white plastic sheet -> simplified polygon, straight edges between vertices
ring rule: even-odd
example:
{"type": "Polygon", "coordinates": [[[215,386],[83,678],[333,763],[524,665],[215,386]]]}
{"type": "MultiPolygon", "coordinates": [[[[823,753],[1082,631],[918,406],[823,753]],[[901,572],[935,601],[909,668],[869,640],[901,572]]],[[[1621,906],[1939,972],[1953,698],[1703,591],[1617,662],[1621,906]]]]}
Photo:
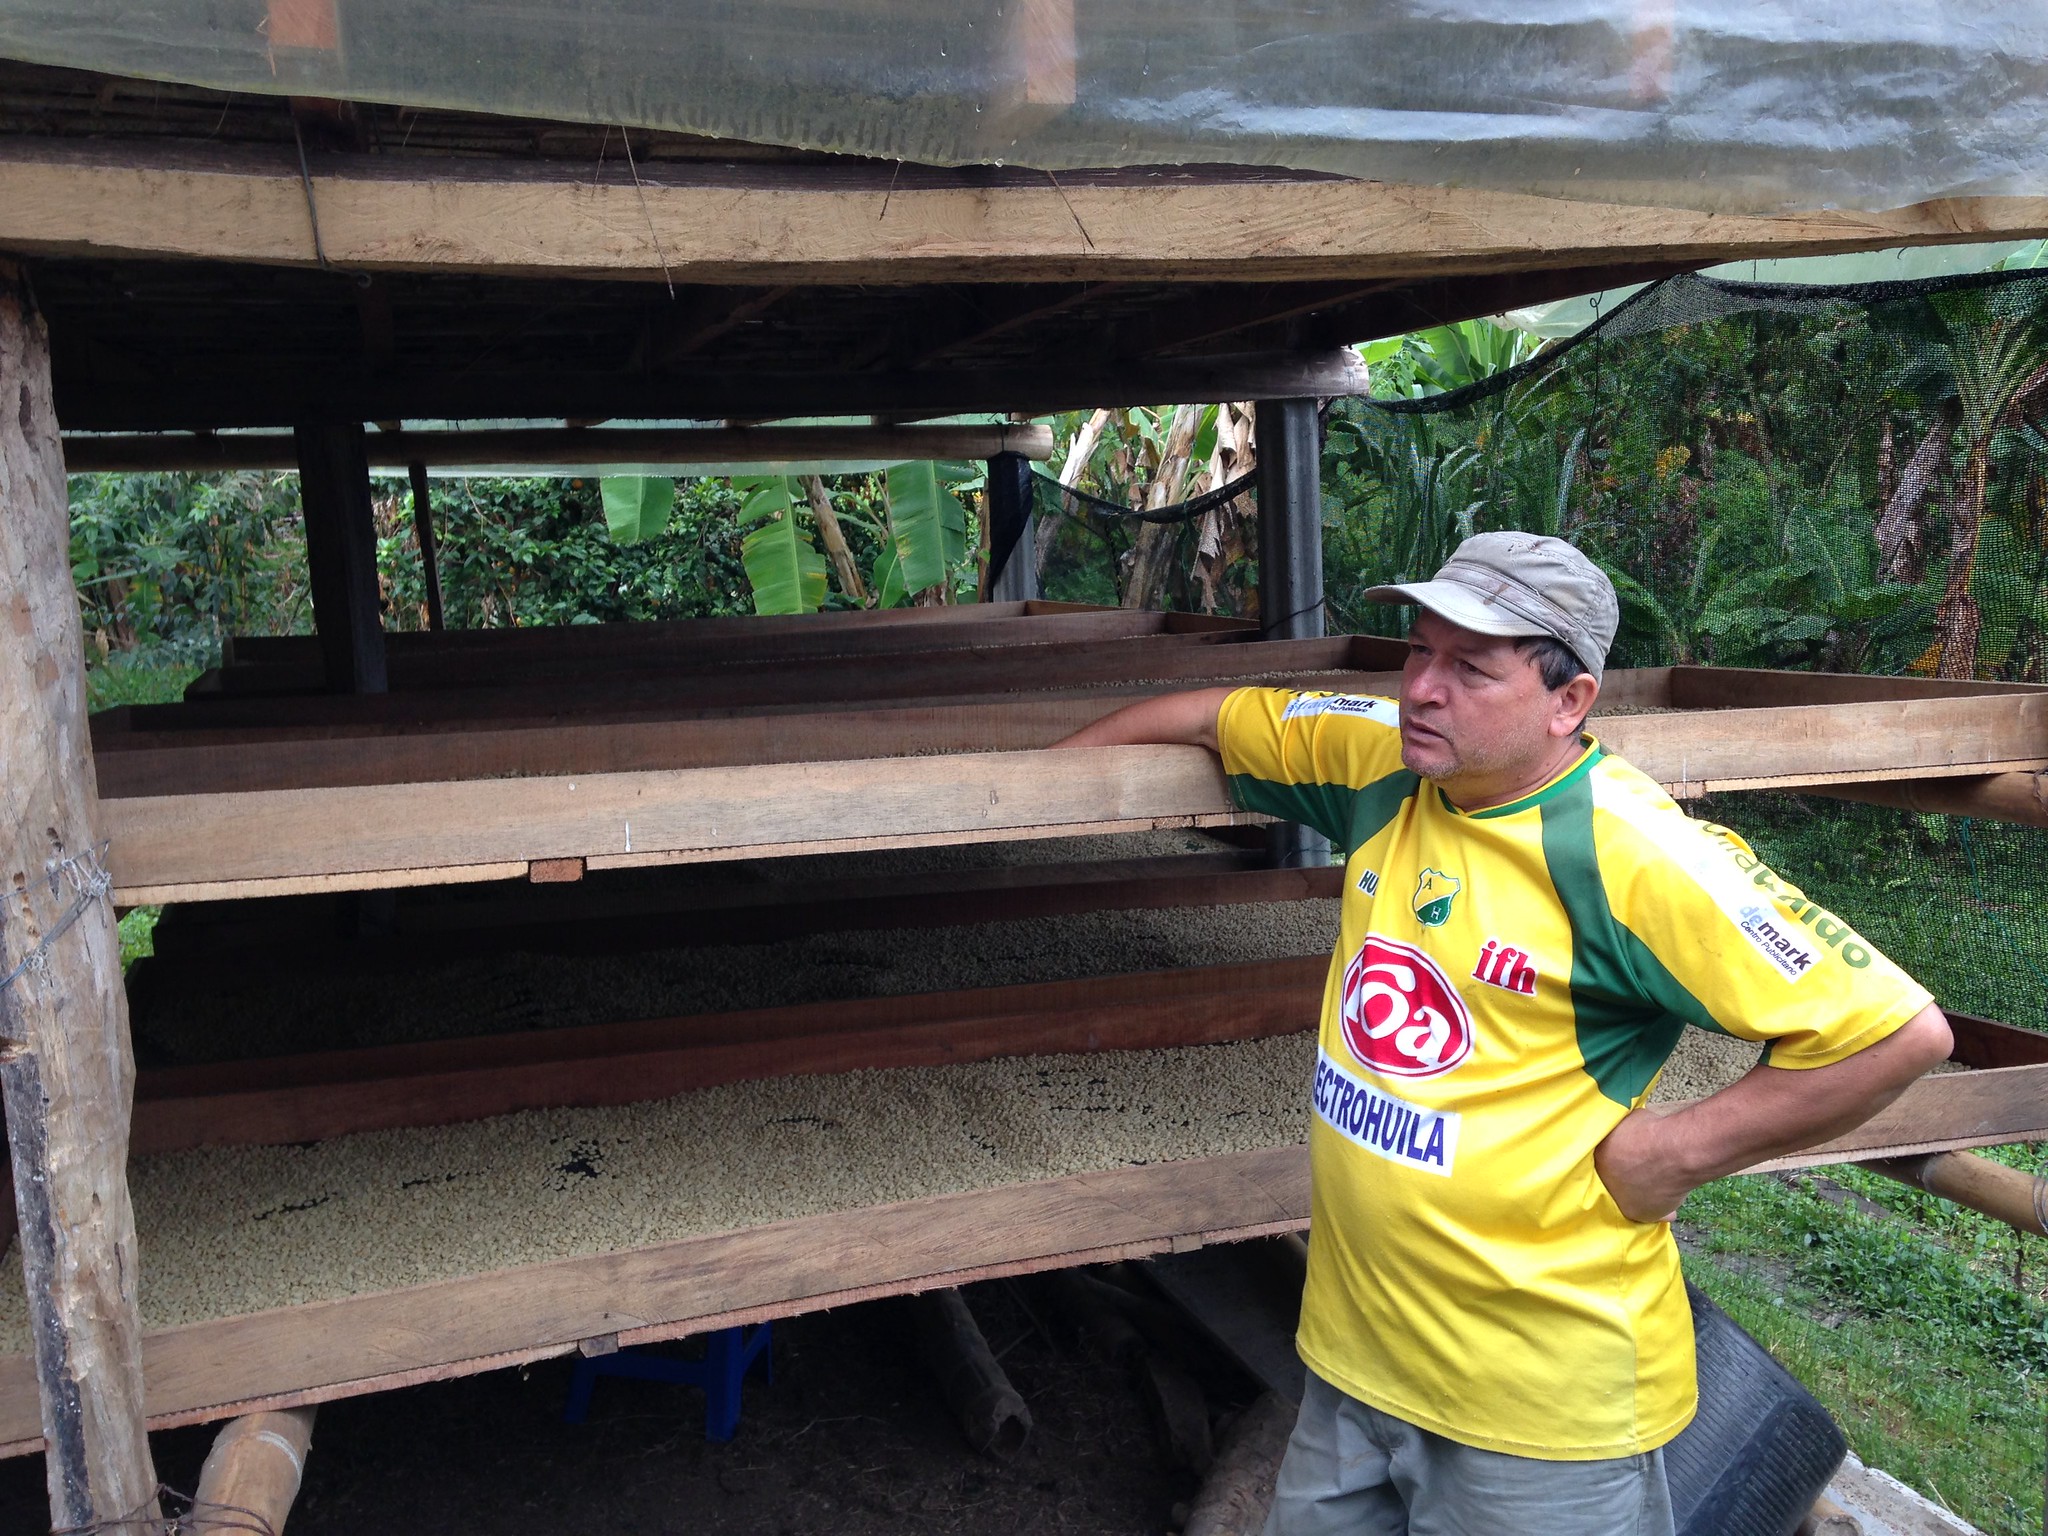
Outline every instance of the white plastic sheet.
{"type": "Polygon", "coordinates": [[[1387,180],[1525,190],[1732,210],[1890,207],[1948,194],[2048,192],[2048,10],[2033,0],[1854,3],[1850,0],[907,0],[806,4],[752,0],[0,0],[0,56],[245,91],[318,95],[686,131],[780,145],[940,164],[1007,162],[1051,169],[1206,162],[1282,166],[1387,180]]]}

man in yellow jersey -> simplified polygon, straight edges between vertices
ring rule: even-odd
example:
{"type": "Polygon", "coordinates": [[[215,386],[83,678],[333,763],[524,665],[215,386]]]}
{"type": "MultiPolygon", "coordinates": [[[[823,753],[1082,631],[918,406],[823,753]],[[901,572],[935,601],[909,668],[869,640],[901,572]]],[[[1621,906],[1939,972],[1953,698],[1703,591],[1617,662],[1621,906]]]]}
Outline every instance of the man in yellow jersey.
{"type": "Polygon", "coordinates": [[[1066,744],[1186,742],[1218,750],[1238,803],[1324,832],[1345,855],[1341,933],[1326,986],[1312,1094],[1312,1241],[1298,1346],[1311,1374],[1282,1470],[1268,1536],[1658,1536],[1673,1529],[1660,1449],[1689,1422],[1697,1402],[1691,1320],[1668,1223],[1685,1194],[1716,1177],[1847,1131],[1949,1053],[1949,1029],[1928,993],[1858,935],[1760,862],[1733,832],[1691,820],[1650,780],[1582,732],[1619,619],[1612,584],[1568,542],[1519,532],[1468,538],[1433,580],[1367,594],[1416,607],[1399,701],[1272,689],[1208,690],[1153,699],[1105,717],[1066,744]],[[1673,1114],[1643,1106],[1685,1024],[1761,1043],[1763,1062],[1730,1088],[1673,1114]]]}

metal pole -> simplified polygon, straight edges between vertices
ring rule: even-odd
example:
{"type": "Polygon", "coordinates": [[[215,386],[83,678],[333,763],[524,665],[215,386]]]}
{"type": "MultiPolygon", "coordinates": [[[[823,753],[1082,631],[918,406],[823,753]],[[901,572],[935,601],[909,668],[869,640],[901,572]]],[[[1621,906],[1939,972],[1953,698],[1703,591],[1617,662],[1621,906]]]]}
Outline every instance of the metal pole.
{"type": "Polygon", "coordinates": [[[412,508],[417,541],[421,557],[430,631],[441,631],[444,627],[444,610],[438,570],[435,536],[432,522],[427,465],[416,460],[408,466],[413,504],[412,508]]]}
{"type": "MultiPolygon", "coordinates": [[[[1262,639],[1318,638],[1325,633],[1320,482],[1321,426],[1317,401],[1310,397],[1256,402],[1255,419],[1258,467],[1260,602],[1262,639]]],[[[1278,868],[1329,864],[1333,858],[1327,838],[1293,822],[1270,828],[1268,856],[1278,868]]]]}
{"type": "Polygon", "coordinates": [[[361,423],[309,422],[295,429],[300,467],[300,489],[316,635],[321,643],[328,690],[337,693],[382,693],[388,691],[386,657],[379,605],[375,535],[365,434],[361,423]]]}
{"type": "Polygon", "coordinates": [[[989,601],[1030,601],[1039,597],[1031,461],[1021,452],[1002,452],[987,460],[987,507],[990,520],[990,570],[989,601]]]}

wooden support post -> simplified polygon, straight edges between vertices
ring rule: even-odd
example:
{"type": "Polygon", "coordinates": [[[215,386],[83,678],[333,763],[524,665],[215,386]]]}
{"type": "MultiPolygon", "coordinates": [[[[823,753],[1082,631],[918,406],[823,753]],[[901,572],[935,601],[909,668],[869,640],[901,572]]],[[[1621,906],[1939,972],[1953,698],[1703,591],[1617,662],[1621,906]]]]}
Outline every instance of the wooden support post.
{"type": "Polygon", "coordinates": [[[311,422],[295,428],[309,570],[315,619],[329,691],[340,693],[381,693],[387,691],[386,661],[381,624],[365,430],[360,423],[311,422]]]}
{"type": "Polygon", "coordinates": [[[418,460],[408,466],[415,531],[421,558],[430,631],[438,632],[444,630],[444,609],[439,577],[436,546],[426,465],[418,460]]]}
{"type": "MultiPolygon", "coordinates": [[[[1317,402],[1309,398],[1258,401],[1255,408],[1258,489],[1261,635],[1267,639],[1315,638],[1325,634],[1320,485],[1321,425],[1317,402]]],[[[1269,830],[1269,855],[1276,868],[1329,864],[1332,855],[1327,838],[1295,823],[1279,823],[1269,830]]]]}
{"type": "Polygon", "coordinates": [[[229,1422],[220,1431],[200,1473],[194,1496],[194,1530],[264,1529],[274,1536],[282,1536],[299,1490],[317,1409],[308,1406],[247,1415],[229,1422]],[[260,1527],[232,1521],[260,1520],[260,1527]]]}
{"type": "Polygon", "coordinates": [[[1279,1468],[1298,1413],[1298,1405],[1269,1390],[1242,1412],[1225,1441],[1195,1501],[1182,1536],[1258,1536],[1273,1502],[1279,1468]]]}
{"type": "Polygon", "coordinates": [[[4,1098],[53,1526],[60,1528],[155,1514],[155,1480],[144,1430],[141,1330],[136,1304],[137,1245],[125,1174],[134,1071],[116,928],[96,840],[97,803],[84,698],[83,639],[70,569],[65,478],[52,402],[47,334],[15,270],[0,262],[0,654],[0,878],[0,1093],[4,1098]]]}
{"type": "Polygon", "coordinates": [[[971,1448],[982,1454],[1005,1458],[1022,1450],[1033,1428],[1031,1412],[997,1361],[958,1288],[947,1287],[912,1297],[909,1304],[920,1356],[937,1381],[971,1448]]]}
{"type": "Polygon", "coordinates": [[[1039,599],[1040,594],[1035,558],[1036,534],[1031,461],[1020,452],[1004,452],[987,459],[987,509],[990,525],[989,601],[995,602],[1039,599]]]}

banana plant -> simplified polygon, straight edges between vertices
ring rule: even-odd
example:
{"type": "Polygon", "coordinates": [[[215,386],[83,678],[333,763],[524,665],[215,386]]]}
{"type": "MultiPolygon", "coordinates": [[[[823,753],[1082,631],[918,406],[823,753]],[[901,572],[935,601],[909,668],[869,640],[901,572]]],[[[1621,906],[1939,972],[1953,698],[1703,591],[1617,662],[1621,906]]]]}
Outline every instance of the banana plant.
{"type": "Polygon", "coordinates": [[[614,543],[629,545],[656,538],[665,530],[675,503],[675,482],[670,478],[650,476],[614,476],[600,479],[600,492],[607,525],[614,543]]]}
{"type": "Polygon", "coordinates": [[[925,460],[891,466],[885,478],[891,541],[875,571],[875,584],[883,606],[892,606],[892,594],[915,594],[946,584],[949,569],[966,557],[966,510],[948,487],[968,473],[965,466],[948,466],[925,460]]]}
{"type": "Polygon", "coordinates": [[[742,541],[742,561],[751,586],[755,611],[762,616],[818,612],[826,595],[826,562],[799,523],[798,506],[803,497],[796,483],[787,477],[742,478],[733,482],[746,498],[736,520],[741,527],[752,527],[742,541]]]}

